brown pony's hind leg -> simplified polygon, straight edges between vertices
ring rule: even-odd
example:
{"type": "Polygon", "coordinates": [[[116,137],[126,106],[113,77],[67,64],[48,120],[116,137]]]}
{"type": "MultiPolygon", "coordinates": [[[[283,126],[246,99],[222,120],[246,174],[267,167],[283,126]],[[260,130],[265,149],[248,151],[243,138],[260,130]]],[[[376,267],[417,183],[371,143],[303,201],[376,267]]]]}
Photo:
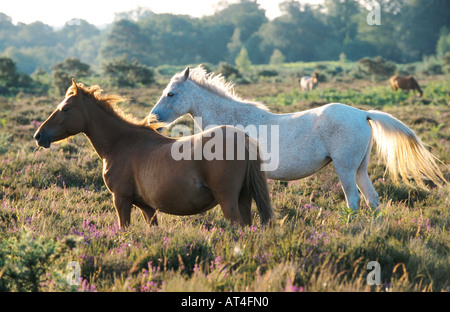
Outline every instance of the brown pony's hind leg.
{"type": "Polygon", "coordinates": [[[128,200],[123,197],[117,196],[113,193],[114,202],[118,218],[119,218],[119,226],[121,230],[125,229],[125,227],[129,226],[131,217],[131,211],[132,203],[128,200]]]}
{"type": "Polygon", "coordinates": [[[221,206],[222,211],[225,217],[234,223],[238,223],[242,226],[249,225],[249,219],[247,216],[245,222],[241,214],[239,199],[244,184],[245,176],[247,169],[247,162],[241,160],[232,162],[224,161],[215,161],[207,162],[205,168],[209,168],[207,177],[205,181],[217,203],[221,206]]]}
{"type": "Polygon", "coordinates": [[[158,224],[157,218],[156,216],[156,212],[153,208],[146,204],[142,202],[138,201],[139,202],[134,202],[134,206],[135,205],[139,208],[140,208],[142,214],[146,222],[149,226],[157,226],[158,224]]]}
{"type": "Polygon", "coordinates": [[[211,188],[213,195],[217,202],[220,206],[224,215],[224,217],[230,220],[234,223],[238,223],[243,226],[247,224],[242,217],[240,211],[238,200],[238,193],[234,192],[226,191],[222,189],[222,191],[215,189],[211,188]]]}
{"type": "Polygon", "coordinates": [[[234,201],[226,201],[224,202],[218,201],[220,206],[221,206],[223,213],[225,217],[226,218],[230,220],[234,223],[238,223],[242,226],[247,225],[243,219],[240,213],[239,207],[237,202],[233,200],[234,201]]]}
{"type": "Polygon", "coordinates": [[[240,214],[245,224],[250,226],[252,223],[251,212],[252,198],[250,194],[246,190],[242,190],[239,197],[239,202],[238,202],[240,214]]]}

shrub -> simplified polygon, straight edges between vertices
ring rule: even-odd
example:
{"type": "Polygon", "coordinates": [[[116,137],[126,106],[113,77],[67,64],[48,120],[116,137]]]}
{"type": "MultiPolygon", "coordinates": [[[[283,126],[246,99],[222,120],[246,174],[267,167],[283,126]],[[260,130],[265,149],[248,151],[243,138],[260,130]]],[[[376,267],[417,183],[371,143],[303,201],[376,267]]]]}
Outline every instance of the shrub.
{"type": "Polygon", "coordinates": [[[396,69],[396,65],[392,62],[388,61],[384,59],[380,56],[376,56],[378,57],[372,58],[366,57],[359,60],[359,63],[367,69],[368,73],[374,76],[380,76],[384,78],[390,76],[394,74],[396,69]]]}
{"type": "Polygon", "coordinates": [[[267,77],[271,77],[278,76],[279,74],[276,70],[264,69],[266,70],[262,70],[258,72],[258,76],[267,77]]]}
{"type": "Polygon", "coordinates": [[[221,62],[219,65],[219,72],[228,79],[232,79],[241,78],[242,76],[237,68],[236,68],[229,64],[225,62],[221,62]]]}
{"type": "Polygon", "coordinates": [[[60,251],[61,246],[53,240],[46,239],[42,237],[33,237],[28,231],[24,231],[17,237],[11,237],[2,241],[0,245],[0,266],[3,274],[0,277],[0,291],[38,291],[40,285],[44,280],[51,267],[59,256],[58,252],[60,251]]]}
{"type": "Polygon", "coordinates": [[[67,58],[64,62],[56,63],[52,68],[52,84],[53,92],[57,95],[64,95],[67,89],[71,83],[71,78],[79,79],[88,76],[90,72],[90,66],[87,64],[82,62],[76,58],[67,58]]]}
{"type": "Polygon", "coordinates": [[[18,73],[16,67],[16,63],[11,59],[7,57],[0,57],[0,95],[15,95],[21,91],[33,88],[33,81],[30,76],[29,76],[24,73],[18,73]]]}
{"type": "Polygon", "coordinates": [[[129,61],[126,56],[119,59],[115,59],[109,62],[102,63],[103,70],[108,77],[112,85],[116,86],[129,87],[133,87],[140,84],[145,85],[149,85],[155,82],[153,69],[145,65],[141,64],[134,58],[129,61]]]}

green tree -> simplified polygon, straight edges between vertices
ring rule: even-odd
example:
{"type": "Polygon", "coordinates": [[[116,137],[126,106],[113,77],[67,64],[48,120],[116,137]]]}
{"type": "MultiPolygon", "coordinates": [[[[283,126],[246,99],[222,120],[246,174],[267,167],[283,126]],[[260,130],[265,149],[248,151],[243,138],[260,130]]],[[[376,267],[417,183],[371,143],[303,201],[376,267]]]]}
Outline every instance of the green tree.
{"type": "Polygon", "coordinates": [[[398,33],[399,48],[405,53],[401,61],[408,62],[418,60],[422,60],[423,56],[436,54],[436,45],[440,36],[440,30],[444,27],[450,28],[450,21],[449,17],[450,7],[450,1],[444,0],[412,0],[405,1],[402,7],[398,22],[399,26],[398,33]]]}
{"type": "Polygon", "coordinates": [[[211,18],[215,19],[219,23],[228,23],[239,29],[240,35],[240,40],[244,42],[254,33],[259,29],[262,24],[268,22],[265,12],[256,1],[246,0],[240,0],[239,2],[230,4],[223,9],[215,13],[211,18]]]}
{"type": "Polygon", "coordinates": [[[280,4],[280,9],[283,15],[266,24],[262,25],[257,34],[251,38],[249,46],[253,56],[256,42],[259,52],[260,58],[263,63],[268,63],[273,52],[276,49],[280,50],[283,54],[288,62],[301,60],[306,61],[325,59],[329,59],[330,47],[327,41],[330,31],[327,26],[320,18],[320,12],[316,12],[311,6],[307,5],[302,6],[298,1],[287,1],[280,4]]]}
{"type": "MultiPolygon", "coordinates": [[[[204,61],[200,56],[202,53],[202,48],[206,47],[208,44],[213,45],[213,43],[201,40],[203,32],[199,25],[199,20],[185,15],[161,14],[154,14],[148,18],[138,22],[142,32],[149,39],[146,43],[146,54],[149,58],[148,61],[137,57],[138,61],[149,66],[159,64],[163,64],[182,65],[197,61],[200,62],[204,61]]],[[[131,52],[128,56],[134,57],[131,52]]],[[[216,42],[217,38],[212,40],[216,42]]]]}
{"type": "Polygon", "coordinates": [[[240,72],[247,73],[251,70],[252,63],[251,62],[247,51],[245,47],[242,47],[242,48],[238,56],[236,57],[235,62],[237,67],[240,72]]]}
{"type": "Polygon", "coordinates": [[[275,49],[272,54],[270,58],[270,64],[280,64],[284,63],[285,60],[285,56],[283,54],[279,49],[275,49]]]}
{"type": "Polygon", "coordinates": [[[230,41],[227,45],[228,52],[229,54],[229,58],[230,60],[234,60],[240,51],[243,45],[240,39],[240,32],[239,28],[235,28],[235,29],[232,36],[230,41]]]}
{"type": "Polygon", "coordinates": [[[76,19],[66,23],[64,27],[57,32],[58,41],[65,49],[65,55],[69,55],[77,58],[84,62],[88,63],[92,65],[96,62],[99,55],[103,38],[100,29],[84,20],[80,19],[76,19]]]}
{"type": "Polygon", "coordinates": [[[338,42],[345,44],[350,41],[355,39],[358,30],[358,26],[357,17],[361,11],[359,2],[355,0],[325,0],[324,4],[327,10],[327,22],[333,32],[333,34],[338,42]]]}
{"type": "Polygon", "coordinates": [[[1,51],[8,47],[12,45],[13,40],[12,39],[15,34],[16,30],[16,28],[12,22],[12,18],[3,13],[0,13],[0,51],[1,51]]]}
{"type": "Polygon", "coordinates": [[[446,53],[450,52],[450,28],[444,27],[440,30],[440,34],[436,47],[436,54],[439,58],[443,59],[446,54],[446,53]]]}
{"type": "Polygon", "coordinates": [[[57,32],[58,40],[61,44],[68,46],[72,46],[80,41],[85,39],[94,37],[100,35],[100,30],[95,26],[82,19],[75,19],[65,23],[64,27],[57,32]]]}
{"type": "Polygon", "coordinates": [[[140,63],[148,64],[152,63],[151,58],[153,53],[151,47],[148,36],[141,32],[141,27],[132,21],[123,19],[114,23],[105,40],[101,49],[101,56],[103,60],[110,60],[128,55],[129,57],[136,58],[140,63]]]}
{"type": "Polygon", "coordinates": [[[52,27],[41,22],[37,21],[20,27],[15,40],[18,45],[22,47],[43,46],[53,46],[57,44],[57,37],[55,32],[52,27]]]}

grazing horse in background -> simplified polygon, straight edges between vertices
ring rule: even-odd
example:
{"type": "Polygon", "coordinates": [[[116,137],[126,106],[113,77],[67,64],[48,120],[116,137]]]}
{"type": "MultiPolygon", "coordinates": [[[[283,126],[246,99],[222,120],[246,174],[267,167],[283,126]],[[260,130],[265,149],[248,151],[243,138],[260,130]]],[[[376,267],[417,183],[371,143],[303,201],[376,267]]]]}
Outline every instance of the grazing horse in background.
{"type": "Polygon", "coordinates": [[[370,206],[375,207],[379,206],[379,197],[368,176],[368,166],[373,140],[377,143],[379,153],[384,159],[394,181],[398,182],[399,174],[408,185],[408,179],[413,178],[419,186],[426,188],[422,179],[427,178],[441,186],[444,177],[435,161],[435,157],[424,147],[421,141],[411,129],[389,114],[374,110],[364,111],[343,104],[335,103],[300,112],[285,114],[273,114],[263,104],[242,100],[234,92],[233,85],[220,75],[209,74],[200,66],[191,71],[188,67],[181,73],[175,74],[163,92],[161,97],[150,113],[156,115],[159,121],[169,123],[186,114],[190,114],[196,122],[201,116],[201,129],[214,125],[239,125],[249,129],[254,125],[278,125],[279,136],[274,140],[262,141],[265,135],[271,138],[273,133],[263,133],[256,127],[256,133],[248,134],[258,139],[262,158],[265,162],[273,156],[279,165],[272,170],[266,172],[267,178],[279,180],[294,180],[310,176],[332,161],[341,182],[349,209],[357,210],[360,203],[359,189],[370,206]],[[279,146],[279,153],[272,152],[279,146]],[[267,143],[267,149],[262,147],[267,143]]]}
{"type": "Polygon", "coordinates": [[[97,86],[87,87],[74,81],[65,98],[45,122],[39,127],[34,136],[39,146],[49,148],[52,143],[83,132],[87,137],[103,162],[103,177],[106,185],[112,194],[121,229],[129,225],[131,209],[133,204],[139,207],[148,225],[157,224],[156,212],[160,211],[168,214],[183,215],[197,214],[208,210],[219,204],[226,218],[243,225],[251,225],[251,202],[255,199],[262,225],[266,224],[273,215],[264,172],[260,170],[261,161],[258,152],[252,161],[248,152],[252,149],[257,152],[257,147],[254,139],[250,139],[244,132],[229,126],[223,126],[192,136],[176,139],[164,136],[155,130],[161,125],[148,125],[147,121],[137,122],[126,116],[115,107],[115,103],[123,101],[121,97],[113,95],[101,96],[101,89],[97,86]],[[188,156],[211,143],[212,132],[223,137],[222,142],[214,146],[216,152],[223,151],[217,159],[207,160],[203,157],[175,160],[173,156],[173,148],[178,143],[192,151],[188,156]],[[245,138],[245,152],[243,157],[230,160],[222,157],[231,149],[238,147],[234,136],[245,138]]]}
{"type": "Polygon", "coordinates": [[[394,91],[397,91],[397,89],[412,90],[417,90],[418,92],[417,96],[422,97],[423,93],[419,85],[415,79],[411,75],[406,77],[404,76],[395,75],[390,78],[390,82],[391,86],[394,91]]]}
{"type": "Polygon", "coordinates": [[[301,78],[300,82],[300,86],[302,91],[310,91],[314,89],[318,84],[318,80],[319,74],[316,72],[315,72],[312,77],[308,76],[305,76],[301,78]]]}

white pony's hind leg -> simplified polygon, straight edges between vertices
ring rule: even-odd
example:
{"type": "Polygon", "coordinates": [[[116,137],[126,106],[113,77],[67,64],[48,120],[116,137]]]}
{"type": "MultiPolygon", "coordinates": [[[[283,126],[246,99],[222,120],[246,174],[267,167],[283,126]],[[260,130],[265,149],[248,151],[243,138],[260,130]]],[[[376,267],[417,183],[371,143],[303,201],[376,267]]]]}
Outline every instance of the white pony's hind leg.
{"type": "Polygon", "coordinates": [[[363,195],[367,204],[373,208],[377,208],[379,205],[379,196],[374,188],[372,183],[370,180],[368,173],[368,167],[369,161],[372,145],[372,141],[371,139],[366,152],[363,160],[358,168],[356,172],[356,179],[357,185],[359,189],[363,195]]]}
{"type": "Polygon", "coordinates": [[[360,202],[360,197],[358,189],[356,183],[356,169],[347,167],[335,162],[333,162],[334,167],[337,174],[340,180],[345,195],[347,206],[348,207],[356,212],[358,210],[360,202]]]}
{"type": "Polygon", "coordinates": [[[371,133],[367,123],[359,123],[358,120],[349,125],[342,125],[335,130],[340,136],[331,138],[340,144],[334,144],[331,156],[335,170],[340,180],[345,195],[347,206],[354,211],[358,210],[360,203],[360,196],[357,184],[357,180],[361,183],[360,188],[365,196],[370,193],[371,185],[369,178],[364,176],[363,171],[367,172],[368,159],[367,152],[371,144],[371,133]]]}
{"type": "Polygon", "coordinates": [[[341,151],[338,157],[333,158],[333,163],[342,185],[346,199],[347,206],[353,210],[358,210],[360,203],[360,197],[359,190],[362,193],[367,203],[374,208],[378,207],[379,203],[379,197],[372,184],[368,175],[368,167],[370,154],[372,146],[372,140],[371,135],[361,135],[361,139],[353,144],[352,148],[347,147],[347,149],[341,151]]]}

